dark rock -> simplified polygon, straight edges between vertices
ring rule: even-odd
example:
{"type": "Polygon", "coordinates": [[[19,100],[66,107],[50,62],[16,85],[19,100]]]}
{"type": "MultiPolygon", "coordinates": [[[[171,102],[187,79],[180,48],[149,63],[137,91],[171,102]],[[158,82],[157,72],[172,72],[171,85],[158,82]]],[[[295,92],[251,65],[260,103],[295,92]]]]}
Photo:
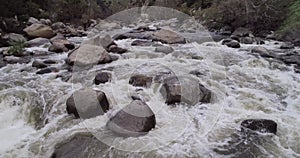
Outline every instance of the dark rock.
{"type": "Polygon", "coordinates": [[[162,30],[155,31],[153,34],[153,40],[155,41],[159,41],[163,43],[172,44],[181,44],[186,43],[186,39],[182,36],[179,34],[173,31],[165,29],[160,29],[162,30]]]}
{"type": "Polygon", "coordinates": [[[132,42],[131,45],[134,46],[153,46],[158,45],[153,42],[148,40],[136,40],[132,42]]]}
{"type": "Polygon", "coordinates": [[[134,74],[136,75],[132,75],[129,81],[129,85],[130,84],[134,86],[143,87],[150,87],[150,86],[152,82],[153,77],[151,76],[149,76],[141,74],[134,74]]]}
{"type": "Polygon", "coordinates": [[[109,103],[104,92],[97,90],[90,89],[86,88],[87,89],[82,89],[75,92],[68,98],[66,103],[67,109],[68,114],[74,114],[76,118],[81,118],[86,119],[102,115],[108,111],[109,109],[109,103]]]}
{"type": "Polygon", "coordinates": [[[128,137],[135,137],[144,135],[148,133],[151,129],[156,127],[155,126],[156,122],[155,115],[149,106],[145,103],[139,100],[135,100],[122,109],[114,116],[108,121],[107,125],[108,129],[118,135],[128,137]]]}
{"type": "Polygon", "coordinates": [[[225,45],[230,42],[233,41],[232,39],[228,38],[224,39],[223,39],[221,44],[224,45],[225,45]]]}
{"type": "Polygon", "coordinates": [[[235,35],[231,35],[230,38],[239,42],[240,42],[240,36],[235,35]]]}
{"type": "Polygon", "coordinates": [[[159,46],[155,48],[155,52],[161,52],[167,54],[171,53],[175,50],[171,47],[169,46],[159,46]]]}
{"type": "Polygon", "coordinates": [[[269,50],[262,46],[256,46],[251,49],[251,53],[256,53],[260,55],[262,57],[272,57],[274,56],[270,54],[269,50]]]}
{"type": "Polygon", "coordinates": [[[11,33],[10,32],[21,34],[25,34],[24,33],[23,29],[27,26],[25,25],[27,24],[19,22],[17,19],[18,18],[0,18],[0,29],[4,31],[5,32],[11,33]]]}
{"type": "Polygon", "coordinates": [[[30,62],[30,58],[24,57],[9,56],[6,56],[2,59],[9,64],[18,64],[16,63],[22,64],[26,64],[30,62]]]}
{"type": "Polygon", "coordinates": [[[285,42],[287,43],[283,43],[280,47],[280,49],[294,49],[295,48],[293,44],[289,42],[285,42]]]}
{"type": "Polygon", "coordinates": [[[64,72],[59,74],[55,77],[57,78],[61,78],[62,81],[67,82],[69,81],[72,76],[72,74],[68,72],[64,72]]]}
{"type": "Polygon", "coordinates": [[[24,44],[28,47],[36,47],[41,46],[45,44],[50,43],[50,40],[45,38],[37,38],[33,39],[29,41],[28,41],[24,44]]]}
{"type": "Polygon", "coordinates": [[[27,22],[27,25],[31,25],[37,23],[41,23],[39,20],[33,17],[30,17],[27,22]]]}
{"type": "Polygon", "coordinates": [[[7,65],[6,61],[4,61],[3,56],[4,55],[0,54],[0,68],[1,68],[7,65]]]}
{"type": "Polygon", "coordinates": [[[256,40],[255,38],[256,44],[261,45],[265,44],[265,41],[264,40],[260,38],[256,38],[256,40]]]}
{"type": "Polygon", "coordinates": [[[63,141],[55,146],[55,148],[51,158],[90,158],[101,157],[105,151],[106,151],[111,147],[99,140],[91,134],[87,133],[76,133],[75,135],[68,139],[63,141]]]}
{"type": "Polygon", "coordinates": [[[50,19],[40,19],[40,23],[46,25],[50,26],[51,24],[52,26],[52,23],[50,19]]]}
{"type": "Polygon", "coordinates": [[[120,54],[126,53],[128,50],[123,48],[121,48],[116,45],[113,45],[109,46],[109,47],[107,51],[110,52],[120,54]]]}
{"type": "Polygon", "coordinates": [[[240,48],[241,47],[239,43],[239,42],[233,40],[225,44],[227,46],[233,48],[240,48]]]}
{"type": "Polygon", "coordinates": [[[48,64],[56,64],[57,62],[56,61],[49,59],[47,59],[43,61],[43,63],[48,64]]]}
{"type": "Polygon", "coordinates": [[[242,133],[243,132],[247,132],[251,131],[263,133],[271,133],[276,134],[277,130],[277,123],[271,120],[261,119],[250,119],[248,120],[244,120],[241,124],[242,133]]]}
{"type": "Polygon", "coordinates": [[[50,40],[52,44],[49,48],[49,51],[56,52],[56,53],[67,52],[67,51],[75,48],[75,45],[68,41],[62,34],[59,34],[57,35],[50,40]]]}
{"type": "Polygon", "coordinates": [[[167,105],[168,104],[173,104],[182,102],[186,103],[190,105],[194,105],[198,103],[199,102],[206,103],[210,103],[212,94],[211,91],[206,88],[202,85],[200,84],[198,80],[192,78],[184,77],[179,78],[175,76],[174,77],[170,77],[164,80],[164,82],[161,90],[160,91],[166,100],[167,105]]]}
{"type": "Polygon", "coordinates": [[[33,60],[32,67],[35,67],[39,69],[42,68],[46,68],[48,65],[40,61],[35,60],[34,62],[33,60]]]}
{"type": "Polygon", "coordinates": [[[242,37],[241,39],[241,43],[246,44],[253,44],[254,41],[253,38],[249,37],[242,37]]]}
{"type": "Polygon", "coordinates": [[[103,84],[107,82],[110,82],[111,80],[111,73],[107,72],[102,72],[98,73],[95,77],[94,82],[96,85],[103,84]]]}
{"type": "Polygon", "coordinates": [[[127,32],[129,33],[119,34],[114,36],[113,39],[117,40],[128,39],[151,39],[151,35],[150,33],[146,34],[148,33],[133,33],[127,32]]]}
{"type": "Polygon", "coordinates": [[[48,67],[44,68],[36,72],[36,74],[45,74],[54,72],[58,72],[59,70],[57,68],[53,67],[48,67]]]}

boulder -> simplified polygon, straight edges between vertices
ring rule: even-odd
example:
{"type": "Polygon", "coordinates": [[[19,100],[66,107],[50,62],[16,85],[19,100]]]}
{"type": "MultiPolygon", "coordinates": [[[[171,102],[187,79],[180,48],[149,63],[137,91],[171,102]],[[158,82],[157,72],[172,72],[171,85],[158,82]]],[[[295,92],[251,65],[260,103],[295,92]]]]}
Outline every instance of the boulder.
{"type": "Polygon", "coordinates": [[[106,50],[109,52],[120,54],[123,54],[127,52],[129,50],[122,48],[121,48],[116,45],[113,45],[109,46],[110,47],[106,50]]]}
{"type": "Polygon", "coordinates": [[[48,65],[41,61],[35,60],[34,62],[33,60],[32,67],[34,67],[39,69],[43,68],[46,68],[48,65]]]}
{"type": "Polygon", "coordinates": [[[26,42],[27,40],[23,35],[14,33],[10,33],[6,35],[3,37],[5,39],[10,43],[22,41],[26,42]]]}
{"type": "Polygon", "coordinates": [[[53,67],[48,67],[44,68],[36,72],[36,74],[45,74],[54,72],[58,72],[59,70],[57,68],[53,67]]]}
{"type": "Polygon", "coordinates": [[[251,49],[251,53],[256,53],[263,57],[272,57],[270,54],[269,50],[262,46],[256,46],[251,49]]]}
{"type": "Polygon", "coordinates": [[[253,44],[254,41],[253,38],[249,37],[242,37],[241,39],[241,43],[246,44],[253,44]]]}
{"type": "Polygon", "coordinates": [[[248,37],[251,36],[249,35],[253,33],[249,30],[249,29],[241,27],[239,28],[238,28],[231,34],[234,35],[242,37],[248,37]]]}
{"type": "Polygon", "coordinates": [[[68,58],[68,63],[71,65],[83,66],[87,66],[97,64],[103,64],[112,62],[112,58],[111,57],[106,51],[103,47],[99,46],[92,45],[86,44],[84,44],[79,47],[79,48],[72,52],[70,54],[68,58]]]}
{"type": "Polygon", "coordinates": [[[67,28],[66,27],[66,25],[64,23],[60,22],[56,22],[51,25],[52,29],[56,30],[61,29],[67,28]]]}
{"type": "Polygon", "coordinates": [[[83,40],[83,44],[87,44],[92,45],[101,46],[106,49],[111,45],[115,43],[114,42],[112,38],[110,37],[112,36],[107,35],[103,36],[97,35],[99,36],[96,36],[88,40],[84,41],[83,40]]]}
{"type": "Polygon", "coordinates": [[[50,19],[40,19],[40,23],[46,25],[51,26],[52,23],[50,19]]]}
{"type": "Polygon", "coordinates": [[[104,92],[98,90],[94,90],[89,88],[85,88],[74,92],[67,100],[66,105],[66,109],[69,115],[70,114],[74,114],[76,118],[80,118],[87,119],[102,115],[108,111],[109,109],[109,103],[104,92]]]}
{"type": "Polygon", "coordinates": [[[210,103],[211,101],[212,92],[200,84],[198,80],[190,77],[182,77],[178,78],[177,76],[173,76],[168,78],[164,80],[162,87],[160,91],[165,99],[167,104],[173,104],[183,102],[189,105],[194,105],[200,102],[205,103],[210,103]]]}
{"type": "Polygon", "coordinates": [[[167,54],[171,53],[175,50],[170,46],[159,46],[155,48],[155,52],[161,52],[167,54]]]}
{"type": "Polygon", "coordinates": [[[231,35],[230,38],[239,42],[240,42],[240,36],[235,35],[231,35]]]}
{"type": "Polygon", "coordinates": [[[38,37],[40,38],[36,38],[26,42],[25,45],[28,47],[36,47],[44,45],[51,42],[50,41],[50,40],[46,38],[44,38],[38,37]]]}
{"type": "Polygon", "coordinates": [[[15,64],[17,63],[22,64],[26,64],[30,62],[30,59],[26,57],[22,57],[10,56],[6,56],[3,58],[3,62],[4,61],[9,64],[15,64]]]}
{"type": "Polygon", "coordinates": [[[50,38],[54,36],[55,34],[51,28],[52,27],[42,24],[34,23],[36,24],[33,24],[24,29],[24,30],[28,35],[29,36],[34,38],[37,37],[50,38]]]}
{"type": "Polygon", "coordinates": [[[27,25],[31,25],[37,23],[41,23],[39,20],[33,17],[30,17],[27,22],[27,25]]]}
{"type": "Polygon", "coordinates": [[[58,144],[55,145],[55,147],[54,151],[51,156],[51,158],[92,158],[101,157],[105,151],[107,151],[110,147],[89,133],[76,133],[76,134],[65,140],[63,140],[58,144]]]}
{"type": "Polygon", "coordinates": [[[177,33],[173,31],[165,29],[160,29],[162,30],[155,31],[153,34],[153,40],[163,42],[161,43],[174,44],[181,44],[186,43],[186,39],[184,37],[177,33]]]}
{"type": "Polygon", "coordinates": [[[57,53],[66,52],[68,51],[68,48],[66,47],[65,46],[63,43],[56,42],[52,44],[48,49],[48,51],[57,53]]]}
{"type": "Polygon", "coordinates": [[[295,48],[294,44],[293,44],[289,42],[287,42],[283,43],[280,47],[280,49],[294,49],[295,48]]]}
{"type": "Polygon", "coordinates": [[[130,84],[134,86],[143,87],[150,87],[153,79],[153,76],[149,76],[141,74],[134,74],[136,75],[132,75],[129,81],[129,85],[130,84]]]}
{"type": "Polygon", "coordinates": [[[238,42],[234,40],[231,41],[227,43],[224,44],[227,46],[233,48],[240,48],[241,47],[239,43],[240,42],[238,42]]]}
{"type": "Polygon", "coordinates": [[[117,135],[127,137],[136,137],[144,135],[148,133],[151,129],[155,128],[156,121],[155,116],[155,115],[149,106],[145,103],[139,100],[135,100],[122,109],[108,121],[107,126],[107,128],[117,135]]]}
{"type": "Polygon", "coordinates": [[[277,130],[277,124],[276,122],[272,120],[262,119],[247,119],[249,120],[244,120],[241,124],[241,128],[242,132],[246,133],[251,132],[269,133],[271,133],[276,134],[277,130]]]}
{"type": "Polygon", "coordinates": [[[157,45],[157,44],[151,41],[147,40],[136,40],[132,42],[131,45],[132,46],[153,46],[157,45]]]}
{"type": "Polygon", "coordinates": [[[107,82],[110,82],[111,80],[111,73],[107,72],[99,72],[101,73],[97,73],[97,75],[95,77],[94,82],[96,85],[103,84],[107,82]]]}
{"type": "Polygon", "coordinates": [[[149,32],[148,33],[146,32],[126,32],[128,33],[118,34],[113,37],[114,40],[130,39],[150,39],[148,40],[152,39],[151,35],[153,34],[149,32]]]}

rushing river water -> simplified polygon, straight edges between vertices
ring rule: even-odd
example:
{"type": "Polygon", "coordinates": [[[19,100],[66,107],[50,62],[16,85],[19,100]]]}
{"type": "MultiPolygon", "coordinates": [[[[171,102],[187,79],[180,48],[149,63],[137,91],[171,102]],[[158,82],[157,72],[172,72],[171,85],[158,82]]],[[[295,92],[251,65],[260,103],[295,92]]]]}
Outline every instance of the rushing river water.
{"type": "MultiPolygon", "coordinates": [[[[85,133],[90,132],[105,144],[114,148],[106,147],[100,150],[95,145],[94,157],[288,157],[300,157],[300,74],[293,71],[293,67],[274,61],[251,55],[249,51],[254,45],[242,45],[241,49],[233,49],[215,42],[195,43],[172,45],[175,51],[169,54],[154,52],[155,47],[151,46],[145,47],[131,46],[132,39],[116,41],[117,45],[130,51],[119,56],[120,59],[109,64],[95,66],[86,72],[85,76],[73,74],[72,81],[66,82],[56,77],[57,73],[53,73],[42,75],[35,74],[36,70],[30,66],[33,63],[8,65],[0,69],[0,153],[0,157],[51,157],[56,145],[63,142],[76,133],[85,133]],[[163,71],[167,69],[171,70],[178,76],[190,76],[198,80],[214,93],[213,102],[191,106],[179,105],[175,107],[166,105],[158,90],[157,85],[153,85],[149,88],[144,89],[144,97],[156,116],[156,128],[150,131],[147,135],[136,138],[124,138],[115,136],[104,127],[109,118],[121,108],[131,102],[130,96],[135,92],[136,88],[128,84],[130,75],[136,71],[163,71]],[[83,86],[90,86],[105,92],[109,101],[111,109],[107,114],[86,120],[75,119],[66,113],[66,99],[76,90],[83,86]],[[239,134],[241,120],[254,118],[274,120],[278,125],[277,135],[264,135],[257,140],[247,141],[235,146],[236,150],[230,150],[230,144],[239,134]],[[91,84],[96,71],[102,69],[113,72],[112,82],[95,86],[91,84]],[[148,65],[146,70],[141,68],[144,64],[148,65]],[[198,72],[197,75],[190,74],[191,71],[198,72]]],[[[57,62],[56,66],[62,65],[67,57],[67,53],[44,56],[57,62]]],[[[279,49],[274,41],[269,41],[263,46],[271,50],[279,49]]],[[[114,33],[127,30],[123,28],[113,31],[114,33]]],[[[68,40],[84,40],[84,38],[74,38],[68,40]]],[[[44,48],[30,48],[31,50],[44,48]]],[[[299,47],[294,50],[299,51],[299,47]]]]}

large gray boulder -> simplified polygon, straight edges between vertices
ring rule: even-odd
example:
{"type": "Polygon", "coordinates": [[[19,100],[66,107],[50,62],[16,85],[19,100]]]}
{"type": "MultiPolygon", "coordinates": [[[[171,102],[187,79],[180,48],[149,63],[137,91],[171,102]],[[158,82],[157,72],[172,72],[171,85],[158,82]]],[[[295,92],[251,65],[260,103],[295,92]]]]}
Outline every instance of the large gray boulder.
{"type": "Polygon", "coordinates": [[[114,133],[120,136],[129,137],[135,137],[144,135],[148,133],[151,129],[156,127],[155,126],[156,122],[155,115],[149,106],[145,103],[139,100],[135,100],[121,110],[114,116],[108,121],[107,125],[108,129],[112,131],[114,133]]]}
{"type": "Polygon", "coordinates": [[[34,38],[37,37],[50,38],[54,36],[55,34],[51,27],[43,24],[35,23],[25,28],[24,30],[28,35],[29,36],[34,38]]]}
{"type": "Polygon", "coordinates": [[[67,108],[66,108],[68,113],[70,114],[74,114],[76,118],[81,118],[86,119],[102,115],[108,111],[109,109],[109,103],[106,96],[104,92],[98,90],[94,90],[89,88],[85,88],[77,91],[72,94],[67,100],[66,104],[67,108]]]}
{"type": "Polygon", "coordinates": [[[189,105],[194,105],[200,102],[205,103],[209,103],[211,102],[212,92],[201,84],[200,84],[198,80],[190,77],[180,77],[174,76],[168,78],[164,80],[163,85],[160,91],[165,99],[167,104],[174,104],[178,103],[183,102],[189,105]]]}
{"type": "Polygon", "coordinates": [[[153,40],[159,41],[163,43],[172,44],[176,44],[180,43],[178,44],[186,43],[186,41],[184,37],[177,33],[171,30],[163,29],[156,31],[153,33],[153,40]]]}
{"type": "Polygon", "coordinates": [[[40,38],[36,38],[26,42],[25,45],[28,47],[36,47],[41,46],[45,44],[50,43],[50,40],[46,38],[44,38],[38,37],[40,38]]]}
{"type": "Polygon", "coordinates": [[[70,54],[68,57],[68,61],[70,65],[83,66],[88,66],[96,64],[103,64],[107,63],[112,62],[112,58],[111,57],[108,53],[103,47],[99,46],[92,45],[88,44],[83,44],[77,49],[71,53],[70,54]]]}

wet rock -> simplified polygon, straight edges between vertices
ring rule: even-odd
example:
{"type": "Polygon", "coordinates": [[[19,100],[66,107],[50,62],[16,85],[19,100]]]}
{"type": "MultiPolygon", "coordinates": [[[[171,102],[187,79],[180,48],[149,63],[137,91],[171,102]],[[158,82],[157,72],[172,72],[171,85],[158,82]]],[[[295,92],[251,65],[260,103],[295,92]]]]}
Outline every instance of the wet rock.
{"type": "Polygon", "coordinates": [[[171,53],[175,50],[171,47],[169,46],[159,46],[155,48],[155,52],[161,52],[167,54],[171,53]]]}
{"type": "Polygon", "coordinates": [[[173,76],[175,77],[170,77],[164,80],[163,85],[160,91],[166,100],[167,105],[168,104],[173,104],[182,102],[186,103],[190,105],[194,105],[198,103],[199,102],[205,103],[209,103],[211,102],[212,92],[200,84],[198,80],[193,78],[183,77],[178,78],[177,76],[173,76]]]}
{"type": "Polygon", "coordinates": [[[87,133],[76,133],[76,134],[58,144],[55,145],[55,148],[51,158],[92,158],[101,157],[105,151],[107,151],[110,147],[99,140],[91,134],[87,133]]]}
{"type": "Polygon", "coordinates": [[[43,63],[48,64],[56,64],[57,62],[55,60],[47,59],[43,61],[43,63]]]}
{"type": "Polygon", "coordinates": [[[241,39],[241,43],[246,44],[253,44],[254,41],[253,38],[249,37],[242,37],[241,39]]]}
{"type": "Polygon", "coordinates": [[[129,83],[130,84],[134,86],[143,87],[150,87],[151,84],[153,79],[153,76],[149,76],[142,74],[136,74],[134,76],[133,74],[130,78],[129,83]]]}
{"type": "Polygon", "coordinates": [[[231,35],[230,38],[239,42],[240,42],[240,36],[235,35],[231,35]]]}
{"type": "Polygon", "coordinates": [[[145,103],[139,100],[135,100],[122,109],[114,116],[108,121],[107,126],[109,130],[120,136],[131,137],[136,137],[144,135],[148,133],[151,129],[155,128],[156,121],[155,116],[155,115],[149,106],[145,103]]]}
{"type": "Polygon", "coordinates": [[[94,82],[96,85],[103,84],[107,82],[110,82],[111,80],[111,73],[107,72],[99,72],[101,73],[97,73],[97,75],[95,77],[94,82]]]}
{"type": "Polygon", "coordinates": [[[59,74],[55,77],[57,78],[61,78],[62,81],[67,82],[69,81],[72,76],[72,74],[68,72],[64,72],[59,74]]]}
{"type": "Polygon", "coordinates": [[[50,41],[50,40],[46,38],[44,38],[38,37],[40,38],[36,38],[26,42],[25,45],[28,47],[38,47],[44,45],[51,42],[50,41]]]}
{"type": "Polygon", "coordinates": [[[49,66],[41,61],[35,60],[34,62],[33,60],[32,67],[38,68],[39,69],[48,67],[49,66]]]}
{"type": "Polygon", "coordinates": [[[57,68],[53,67],[48,67],[44,68],[36,72],[36,74],[45,74],[54,72],[58,72],[59,70],[57,68]]]}
{"type": "Polygon", "coordinates": [[[113,39],[117,40],[128,39],[151,39],[151,34],[153,33],[146,33],[142,32],[144,33],[137,32],[139,33],[133,32],[127,32],[129,33],[119,34],[114,36],[113,39]]]}
{"type": "Polygon", "coordinates": [[[153,40],[163,42],[161,43],[174,44],[181,44],[186,43],[186,41],[184,37],[177,33],[173,31],[165,29],[160,29],[162,30],[159,30],[153,33],[153,40]]]}
{"type": "Polygon", "coordinates": [[[265,41],[264,40],[260,38],[256,38],[256,40],[255,38],[256,44],[261,45],[265,44],[265,41]]]}
{"type": "Polygon", "coordinates": [[[271,133],[276,134],[277,130],[277,123],[272,120],[260,119],[251,119],[247,120],[244,120],[241,124],[241,128],[242,132],[247,132],[251,131],[263,133],[271,133]]]}
{"type": "Polygon", "coordinates": [[[68,61],[70,65],[74,65],[75,64],[78,66],[86,66],[96,64],[103,64],[112,62],[112,58],[111,57],[106,51],[103,47],[86,44],[82,45],[76,50],[69,54],[68,61]]]}
{"type": "Polygon", "coordinates": [[[251,53],[256,53],[260,55],[262,57],[274,57],[270,54],[269,50],[262,46],[256,46],[251,49],[251,53]]]}
{"type": "Polygon", "coordinates": [[[153,42],[148,40],[136,40],[132,42],[131,45],[134,46],[153,46],[158,45],[153,42]]]}
{"type": "Polygon", "coordinates": [[[10,56],[6,56],[2,59],[9,64],[17,64],[15,63],[24,64],[25,63],[26,64],[30,62],[30,59],[28,58],[22,57],[10,56]]]}
{"type": "Polygon", "coordinates": [[[123,54],[127,52],[129,50],[122,48],[121,48],[116,45],[113,45],[109,46],[110,47],[106,50],[109,52],[120,54],[123,54]]]}
{"type": "Polygon", "coordinates": [[[238,42],[234,40],[231,41],[224,44],[227,46],[233,48],[240,48],[241,47],[239,43],[240,42],[238,42]]]}
{"type": "Polygon", "coordinates": [[[97,116],[102,115],[108,111],[109,109],[109,103],[104,92],[87,88],[76,91],[67,99],[66,105],[66,109],[69,115],[70,114],[74,114],[76,118],[81,118],[85,119],[92,118],[97,116]]]}
{"type": "Polygon", "coordinates": [[[283,43],[280,47],[280,49],[294,49],[295,48],[293,44],[289,42],[285,42],[287,43],[283,43]]]}
{"type": "Polygon", "coordinates": [[[4,61],[3,56],[4,55],[0,54],[0,68],[1,68],[7,65],[6,61],[4,61]]]}
{"type": "Polygon", "coordinates": [[[67,40],[62,34],[57,34],[56,36],[50,39],[50,41],[55,48],[55,44],[57,47],[58,48],[63,49],[68,51],[69,50],[74,49],[75,47],[75,45],[67,40]]]}
{"type": "Polygon", "coordinates": [[[36,24],[33,24],[24,29],[24,30],[28,35],[29,36],[34,38],[35,37],[51,38],[52,37],[55,35],[54,31],[50,28],[52,27],[42,24],[34,23],[36,24]]]}

